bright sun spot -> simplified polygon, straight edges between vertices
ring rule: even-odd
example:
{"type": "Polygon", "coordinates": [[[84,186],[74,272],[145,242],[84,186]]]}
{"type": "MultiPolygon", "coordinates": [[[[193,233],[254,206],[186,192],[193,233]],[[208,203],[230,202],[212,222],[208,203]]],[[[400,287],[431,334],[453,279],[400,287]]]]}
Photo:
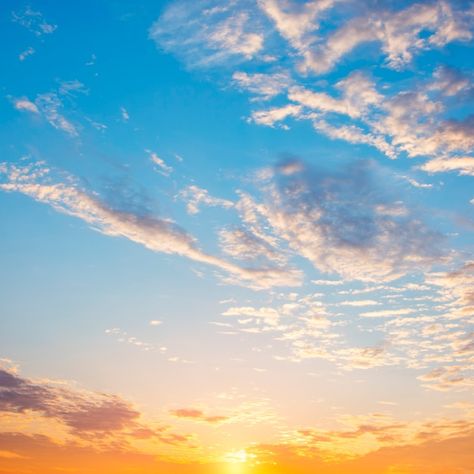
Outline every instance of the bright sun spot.
{"type": "Polygon", "coordinates": [[[238,450],[240,451],[235,451],[227,453],[224,458],[226,462],[231,463],[244,463],[248,461],[249,457],[249,456],[245,450],[238,450]]]}

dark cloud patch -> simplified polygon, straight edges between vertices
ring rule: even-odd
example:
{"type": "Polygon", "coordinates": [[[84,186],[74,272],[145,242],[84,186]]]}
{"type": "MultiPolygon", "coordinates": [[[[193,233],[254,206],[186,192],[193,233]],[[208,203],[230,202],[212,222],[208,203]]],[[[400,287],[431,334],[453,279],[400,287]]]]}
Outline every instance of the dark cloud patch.
{"type": "Polygon", "coordinates": [[[57,419],[65,424],[76,433],[91,432],[108,432],[119,431],[135,425],[140,415],[129,403],[115,396],[91,393],[86,394],[50,384],[31,381],[4,369],[0,369],[0,412],[22,413],[29,410],[40,413],[44,416],[57,419]]]}
{"type": "Polygon", "coordinates": [[[421,218],[407,203],[401,189],[397,189],[395,176],[373,162],[364,160],[354,162],[337,172],[310,167],[297,160],[276,166],[275,179],[268,201],[266,217],[278,235],[288,241],[291,248],[307,258],[320,270],[331,273],[337,273],[348,279],[373,280],[392,280],[410,271],[426,268],[443,256],[442,245],[443,237],[428,227],[421,218]]]}

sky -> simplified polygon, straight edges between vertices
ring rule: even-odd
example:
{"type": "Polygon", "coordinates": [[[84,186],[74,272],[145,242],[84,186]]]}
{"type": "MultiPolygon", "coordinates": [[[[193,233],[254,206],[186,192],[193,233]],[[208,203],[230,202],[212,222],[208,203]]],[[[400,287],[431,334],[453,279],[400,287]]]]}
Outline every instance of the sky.
{"type": "Polygon", "coordinates": [[[459,0],[198,0],[86,0],[79,2],[5,0],[0,7],[0,240],[0,474],[108,473],[247,474],[466,474],[474,472],[474,2],[459,0]]]}

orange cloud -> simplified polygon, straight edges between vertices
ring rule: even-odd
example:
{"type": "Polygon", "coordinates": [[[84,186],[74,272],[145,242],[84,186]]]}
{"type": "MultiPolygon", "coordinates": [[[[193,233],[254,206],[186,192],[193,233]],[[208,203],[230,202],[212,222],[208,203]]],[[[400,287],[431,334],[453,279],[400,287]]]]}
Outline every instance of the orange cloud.
{"type": "Polygon", "coordinates": [[[182,409],[171,410],[170,413],[174,416],[180,418],[186,418],[209,423],[220,423],[225,421],[230,418],[226,416],[213,416],[205,415],[201,410],[192,408],[180,408],[182,409]]]}

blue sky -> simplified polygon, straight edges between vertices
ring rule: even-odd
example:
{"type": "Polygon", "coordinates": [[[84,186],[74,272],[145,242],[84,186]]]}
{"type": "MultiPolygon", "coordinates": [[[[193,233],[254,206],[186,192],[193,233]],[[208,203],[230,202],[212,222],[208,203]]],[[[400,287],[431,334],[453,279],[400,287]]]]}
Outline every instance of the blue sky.
{"type": "MultiPolygon", "coordinates": [[[[115,394],[134,406],[143,424],[165,424],[186,435],[183,447],[151,439],[144,445],[122,429],[106,431],[111,443],[118,438],[136,451],[182,461],[246,463],[259,458],[252,447],[270,444],[304,450],[316,446],[326,460],[336,455],[349,458],[408,443],[428,426],[437,426],[432,438],[441,442],[461,433],[443,428],[455,419],[453,406],[472,430],[474,231],[473,3],[466,1],[383,2],[351,0],[190,2],[175,0],[155,2],[6,2],[1,10],[2,62],[0,152],[0,261],[2,370],[38,384],[64,383],[68,390],[115,394]],[[354,429],[355,446],[348,446],[343,427],[354,429]],[[331,438],[317,444],[307,430],[331,438]],[[359,430],[368,422],[378,427],[368,434],[359,430]],[[404,423],[403,432],[390,432],[395,423],[404,423]]],[[[43,434],[55,442],[74,439],[79,429],[63,418],[29,407],[29,413],[0,407],[10,431],[43,434]]]]}

